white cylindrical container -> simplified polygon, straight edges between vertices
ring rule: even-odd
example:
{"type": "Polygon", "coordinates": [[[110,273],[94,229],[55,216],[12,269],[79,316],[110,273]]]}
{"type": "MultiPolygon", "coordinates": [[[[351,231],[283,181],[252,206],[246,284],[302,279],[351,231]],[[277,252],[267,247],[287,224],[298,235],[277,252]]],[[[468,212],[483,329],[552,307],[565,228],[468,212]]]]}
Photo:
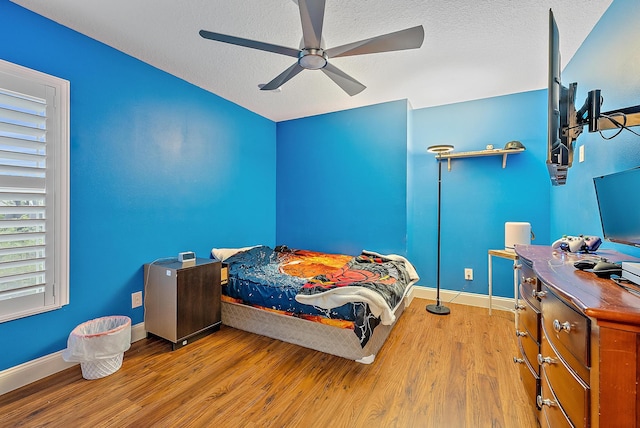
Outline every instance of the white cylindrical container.
{"type": "Polygon", "coordinates": [[[526,222],[505,222],[505,249],[509,250],[513,250],[515,244],[524,244],[529,245],[531,242],[531,227],[530,223],[526,222]]]}

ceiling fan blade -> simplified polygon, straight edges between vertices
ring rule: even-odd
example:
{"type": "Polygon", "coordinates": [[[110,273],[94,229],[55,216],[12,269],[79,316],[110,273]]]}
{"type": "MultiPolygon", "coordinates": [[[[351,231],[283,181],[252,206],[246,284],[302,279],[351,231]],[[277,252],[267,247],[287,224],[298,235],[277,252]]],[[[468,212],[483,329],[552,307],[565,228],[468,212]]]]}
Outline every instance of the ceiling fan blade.
{"type": "Polygon", "coordinates": [[[298,1],[303,32],[304,47],[308,49],[310,48],[319,49],[321,44],[322,31],[323,25],[325,6],[325,0],[300,0],[298,1]]]}
{"type": "Polygon", "coordinates": [[[415,27],[367,39],[337,47],[325,50],[329,58],[393,51],[419,48],[422,44],[424,40],[424,30],[421,25],[415,27]]]}
{"type": "Polygon", "coordinates": [[[336,67],[328,63],[327,63],[325,67],[321,69],[324,73],[346,92],[351,96],[353,96],[363,91],[367,87],[362,84],[336,67]]]}
{"type": "Polygon", "coordinates": [[[292,78],[299,73],[305,69],[300,66],[297,62],[294,64],[268,83],[260,88],[262,90],[273,90],[277,89],[292,78]]]}
{"type": "Polygon", "coordinates": [[[298,57],[300,51],[297,49],[256,41],[218,33],[216,33],[204,30],[200,30],[199,34],[203,38],[226,43],[275,53],[294,57],[298,57]]]}

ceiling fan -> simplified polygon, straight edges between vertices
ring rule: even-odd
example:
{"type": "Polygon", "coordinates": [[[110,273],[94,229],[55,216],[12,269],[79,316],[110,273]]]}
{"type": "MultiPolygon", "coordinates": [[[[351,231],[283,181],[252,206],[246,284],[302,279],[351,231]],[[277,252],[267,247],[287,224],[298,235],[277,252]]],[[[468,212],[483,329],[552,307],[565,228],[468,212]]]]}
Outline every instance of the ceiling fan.
{"type": "Polygon", "coordinates": [[[342,71],[328,61],[333,58],[418,48],[422,45],[424,38],[424,30],[422,25],[324,50],[322,39],[322,31],[325,8],[325,0],[298,0],[303,33],[302,48],[298,49],[202,30],[199,33],[201,37],[212,40],[280,54],[297,58],[297,62],[291,66],[268,83],[262,86],[260,90],[276,90],[303,70],[321,70],[339,86],[351,96],[358,94],[367,87],[342,71]]]}

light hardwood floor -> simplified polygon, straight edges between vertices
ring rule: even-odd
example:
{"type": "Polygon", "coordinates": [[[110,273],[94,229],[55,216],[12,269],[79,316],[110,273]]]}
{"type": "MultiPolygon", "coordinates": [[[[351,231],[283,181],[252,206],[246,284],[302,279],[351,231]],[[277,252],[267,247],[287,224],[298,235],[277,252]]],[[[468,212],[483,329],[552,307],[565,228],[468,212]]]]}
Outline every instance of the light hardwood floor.
{"type": "Polygon", "coordinates": [[[512,357],[516,354],[513,314],[496,310],[490,318],[487,309],[450,304],[451,314],[445,317],[425,312],[426,300],[415,299],[400,319],[373,364],[365,365],[224,326],[219,331],[172,353],[169,343],[157,339],[146,339],[137,342],[126,352],[122,369],[104,378],[90,381],[83,379],[78,366],[0,396],[0,426],[121,427],[454,427],[536,427],[534,410],[528,401],[512,357]]]}

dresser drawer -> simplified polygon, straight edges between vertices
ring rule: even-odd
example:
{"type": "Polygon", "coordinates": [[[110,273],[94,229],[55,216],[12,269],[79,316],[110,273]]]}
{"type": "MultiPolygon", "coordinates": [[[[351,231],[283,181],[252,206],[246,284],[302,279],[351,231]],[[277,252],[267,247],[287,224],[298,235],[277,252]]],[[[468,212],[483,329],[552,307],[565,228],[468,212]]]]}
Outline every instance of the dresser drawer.
{"type": "MultiPolygon", "coordinates": [[[[538,344],[540,341],[540,337],[541,315],[539,309],[531,305],[528,299],[522,299],[522,300],[518,309],[517,326],[517,332],[522,332],[526,331],[531,338],[538,344]]],[[[523,288],[521,284],[520,289],[521,297],[522,295],[523,288]]]]}
{"type": "Polygon", "coordinates": [[[558,404],[558,400],[549,386],[547,379],[543,377],[541,380],[541,394],[537,399],[538,406],[541,407],[539,421],[542,428],[572,428],[579,425],[572,425],[567,416],[558,404]]]}
{"type": "MultiPolygon", "coordinates": [[[[575,366],[571,360],[575,360],[587,369],[591,366],[590,357],[590,323],[588,318],[570,307],[561,300],[543,284],[542,291],[545,297],[542,297],[542,324],[548,338],[554,345],[563,358],[573,367],[575,366]],[[569,352],[571,356],[567,355],[569,352]]],[[[588,376],[582,378],[588,381],[588,376]]]]}
{"type": "Polygon", "coordinates": [[[518,344],[521,354],[528,362],[531,366],[534,372],[539,376],[539,365],[537,361],[537,357],[539,353],[539,344],[533,340],[530,336],[522,336],[518,338],[518,344]]]}
{"type": "MultiPolygon", "coordinates": [[[[543,387],[546,383],[551,390],[556,398],[558,404],[574,425],[579,426],[586,426],[589,417],[590,389],[559,357],[553,348],[549,343],[546,336],[543,336],[541,347],[541,356],[538,361],[541,365],[541,375],[543,387]]],[[[547,398],[543,388],[543,398],[547,398]]]]}
{"type": "MultiPolygon", "coordinates": [[[[525,389],[532,403],[535,403],[537,395],[539,390],[540,382],[540,378],[537,370],[539,366],[534,358],[532,362],[535,366],[535,370],[527,360],[523,358],[519,365],[520,375],[525,389]]],[[[519,347],[521,356],[524,356],[524,352],[519,342],[519,347]]]]}
{"type": "Polygon", "coordinates": [[[540,310],[540,301],[536,296],[540,289],[540,282],[531,267],[529,267],[526,263],[522,263],[520,267],[520,293],[523,299],[526,299],[530,304],[538,310],[540,310]]]}

